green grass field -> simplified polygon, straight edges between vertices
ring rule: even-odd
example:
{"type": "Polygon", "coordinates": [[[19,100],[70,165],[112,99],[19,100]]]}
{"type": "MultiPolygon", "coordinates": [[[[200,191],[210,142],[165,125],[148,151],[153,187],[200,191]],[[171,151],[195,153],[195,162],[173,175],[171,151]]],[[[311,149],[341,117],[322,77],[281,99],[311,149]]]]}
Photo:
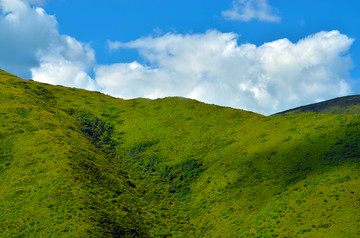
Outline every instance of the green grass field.
{"type": "Polygon", "coordinates": [[[360,115],[314,113],[310,112],[301,114],[265,116],[241,110],[206,104],[185,98],[143,99],[126,100],[118,99],[96,92],[50,85],[20,79],[0,70],[0,237],[290,237],[360,237],[360,148],[360,115]]]}

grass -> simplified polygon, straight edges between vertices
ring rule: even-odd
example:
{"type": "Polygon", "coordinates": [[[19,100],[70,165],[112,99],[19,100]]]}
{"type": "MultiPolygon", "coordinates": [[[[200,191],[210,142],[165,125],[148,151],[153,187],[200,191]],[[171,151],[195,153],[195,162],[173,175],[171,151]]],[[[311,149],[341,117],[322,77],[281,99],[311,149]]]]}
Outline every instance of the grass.
{"type": "Polygon", "coordinates": [[[0,199],[0,236],[7,237],[19,236],[30,237],[62,236],[67,237],[307,237],[359,237],[359,210],[360,206],[359,165],[360,115],[335,115],[310,112],[296,115],[276,115],[267,117],[247,111],[210,105],[184,98],[144,99],[125,100],[113,98],[100,93],[22,80],[0,70],[0,191],[2,195],[0,199]]]}

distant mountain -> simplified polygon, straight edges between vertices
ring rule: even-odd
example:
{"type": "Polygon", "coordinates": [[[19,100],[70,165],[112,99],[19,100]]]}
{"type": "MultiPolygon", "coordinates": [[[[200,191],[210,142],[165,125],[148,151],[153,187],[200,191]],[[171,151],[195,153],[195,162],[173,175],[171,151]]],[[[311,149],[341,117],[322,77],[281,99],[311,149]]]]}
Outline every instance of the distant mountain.
{"type": "Polygon", "coordinates": [[[111,97],[100,93],[24,80],[0,70],[0,237],[360,237],[360,115],[337,115],[314,113],[284,116],[264,116],[251,112],[202,103],[195,100],[175,97],[155,100],[141,99],[125,100],[111,97]]]}
{"type": "Polygon", "coordinates": [[[299,107],[281,112],[276,114],[296,114],[308,112],[326,113],[333,114],[360,114],[360,95],[356,95],[352,96],[349,96],[341,97],[325,101],[304,106],[299,107]]]}

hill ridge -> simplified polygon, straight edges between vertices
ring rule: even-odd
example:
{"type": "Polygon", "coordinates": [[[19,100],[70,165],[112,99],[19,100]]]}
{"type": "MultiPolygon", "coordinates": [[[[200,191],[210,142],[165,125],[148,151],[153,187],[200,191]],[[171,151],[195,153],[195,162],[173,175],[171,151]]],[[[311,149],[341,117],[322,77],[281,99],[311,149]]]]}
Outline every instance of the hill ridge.
{"type": "Polygon", "coordinates": [[[242,110],[206,104],[193,100],[178,98],[122,100],[99,93],[23,80],[0,70],[0,194],[0,236],[7,237],[17,236],[32,237],[56,236],[61,237],[228,237],[359,237],[360,185],[360,115],[336,115],[316,113],[283,116],[279,115],[266,116],[242,110]]]}
{"type": "Polygon", "coordinates": [[[295,114],[307,112],[327,113],[336,114],[360,114],[360,95],[351,95],[347,96],[339,97],[336,98],[320,102],[306,105],[294,108],[287,110],[274,114],[274,115],[283,114],[295,114]]]}

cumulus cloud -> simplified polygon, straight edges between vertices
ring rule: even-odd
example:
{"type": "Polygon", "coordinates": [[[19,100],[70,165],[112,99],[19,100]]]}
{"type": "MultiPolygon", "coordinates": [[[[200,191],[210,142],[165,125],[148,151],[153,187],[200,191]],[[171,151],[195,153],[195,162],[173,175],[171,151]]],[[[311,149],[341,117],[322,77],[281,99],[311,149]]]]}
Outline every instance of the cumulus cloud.
{"type": "Polygon", "coordinates": [[[0,0],[0,31],[1,29],[0,40],[1,51],[0,58],[0,67],[11,72],[15,72],[19,75],[26,78],[32,78],[37,81],[91,89],[95,88],[94,82],[88,75],[95,63],[95,55],[90,46],[79,42],[68,36],[59,34],[55,17],[47,14],[42,8],[32,5],[44,2],[40,0],[0,0]]]}
{"type": "Polygon", "coordinates": [[[352,44],[353,40],[337,31],[321,32],[307,37],[294,44],[287,39],[281,39],[258,46],[251,44],[237,44],[238,35],[234,33],[222,33],[214,30],[201,34],[183,35],[170,33],[156,38],[148,37],[125,43],[119,42],[109,42],[109,47],[114,50],[124,48],[130,48],[137,49],[146,62],[142,64],[138,62],[98,66],[96,73],[96,80],[106,93],[124,98],[143,97],[155,98],[169,96],[182,96],[197,99],[205,102],[240,108],[268,114],[300,105],[334,97],[350,94],[349,77],[348,71],[353,67],[351,59],[347,52],[352,44]]]}
{"type": "Polygon", "coordinates": [[[247,22],[251,20],[256,19],[260,21],[273,22],[280,22],[281,18],[274,12],[277,11],[269,5],[267,0],[233,0],[233,8],[229,10],[222,12],[223,17],[229,20],[236,20],[243,21],[247,22]]]}
{"type": "Polygon", "coordinates": [[[12,72],[16,72],[22,76],[26,77],[30,77],[30,68],[39,65],[35,53],[41,49],[49,47],[50,43],[49,39],[56,37],[57,31],[57,24],[55,18],[45,14],[42,8],[30,8],[27,3],[17,0],[0,0],[0,9],[2,14],[0,14],[0,27],[1,31],[0,38],[1,51],[0,58],[0,64],[2,68],[12,72]]]}
{"type": "Polygon", "coordinates": [[[95,52],[90,46],[79,42],[75,39],[69,36],[64,35],[57,38],[57,42],[53,44],[45,50],[38,51],[40,66],[31,69],[33,79],[40,82],[69,86],[91,90],[98,90],[95,81],[89,76],[87,72],[91,72],[95,66],[95,52]]]}
{"type": "Polygon", "coordinates": [[[22,1],[26,2],[30,4],[39,5],[43,5],[45,2],[45,0],[24,0],[22,1]]]}

